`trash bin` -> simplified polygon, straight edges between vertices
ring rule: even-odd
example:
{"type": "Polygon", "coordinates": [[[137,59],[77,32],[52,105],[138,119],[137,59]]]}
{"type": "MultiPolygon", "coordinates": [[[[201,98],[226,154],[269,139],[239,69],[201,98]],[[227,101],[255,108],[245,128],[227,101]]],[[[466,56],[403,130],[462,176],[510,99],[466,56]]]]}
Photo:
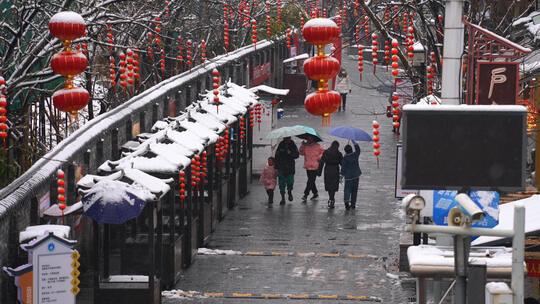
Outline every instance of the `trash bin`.
{"type": "Polygon", "coordinates": [[[282,119],[284,114],[284,109],[280,108],[281,109],[277,109],[277,119],[282,119]]]}

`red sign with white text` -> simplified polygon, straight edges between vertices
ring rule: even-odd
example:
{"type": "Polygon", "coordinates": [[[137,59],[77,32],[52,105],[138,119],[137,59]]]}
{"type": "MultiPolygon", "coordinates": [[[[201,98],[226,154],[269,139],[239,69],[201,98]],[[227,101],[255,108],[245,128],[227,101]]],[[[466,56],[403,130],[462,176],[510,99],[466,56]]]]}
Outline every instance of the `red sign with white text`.
{"type": "Polygon", "coordinates": [[[476,97],[477,104],[482,105],[502,104],[509,105],[516,104],[518,93],[519,71],[519,62],[478,62],[478,70],[476,97]]]}

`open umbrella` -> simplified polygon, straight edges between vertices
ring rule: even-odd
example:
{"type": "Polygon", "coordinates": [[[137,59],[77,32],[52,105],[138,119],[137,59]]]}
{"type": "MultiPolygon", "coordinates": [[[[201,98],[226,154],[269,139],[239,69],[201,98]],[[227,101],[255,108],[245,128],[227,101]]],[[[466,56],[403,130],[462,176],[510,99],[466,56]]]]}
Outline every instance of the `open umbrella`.
{"type": "Polygon", "coordinates": [[[267,139],[273,139],[285,137],[289,137],[299,135],[307,132],[305,130],[297,127],[281,127],[270,132],[264,137],[267,139]]]}
{"type": "Polygon", "coordinates": [[[338,137],[339,137],[351,140],[360,141],[372,141],[372,139],[370,135],[366,132],[361,129],[353,127],[347,126],[339,126],[328,131],[328,134],[338,137]]]}
{"type": "Polygon", "coordinates": [[[111,180],[102,180],[97,183],[88,191],[87,191],[82,199],[84,213],[99,223],[114,224],[121,224],[138,216],[145,207],[147,199],[153,199],[152,193],[148,190],[119,181],[111,180]]]}
{"type": "Polygon", "coordinates": [[[314,141],[322,141],[322,138],[317,131],[313,128],[307,126],[299,125],[297,125],[293,126],[304,130],[306,132],[304,133],[296,136],[303,139],[308,139],[306,138],[310,137],[314,138],[314,141]]]}

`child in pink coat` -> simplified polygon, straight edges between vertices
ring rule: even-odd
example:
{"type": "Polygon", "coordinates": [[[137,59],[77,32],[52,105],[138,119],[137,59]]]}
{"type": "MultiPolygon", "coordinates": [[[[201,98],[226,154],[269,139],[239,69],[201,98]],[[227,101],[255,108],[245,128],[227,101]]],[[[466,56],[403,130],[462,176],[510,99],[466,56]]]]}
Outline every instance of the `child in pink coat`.
{"type": "Polygon", "coordinates": [[[261,174],[259,182],[265,186],[268,196],[268,203],[272,205],[273,201],[274,190],[276,186],[278,173],[277,172],[277,171],[274,167],[274,157],[269,157],[268,159],[268,163],[263,170],[261,174]]]}

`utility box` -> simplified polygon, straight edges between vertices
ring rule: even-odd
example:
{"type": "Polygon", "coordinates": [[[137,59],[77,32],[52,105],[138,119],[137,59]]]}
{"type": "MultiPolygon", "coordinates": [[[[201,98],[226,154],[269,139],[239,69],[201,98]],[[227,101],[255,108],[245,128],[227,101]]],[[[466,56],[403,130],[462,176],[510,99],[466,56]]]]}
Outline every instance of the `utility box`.
{"type": "Polygon", "coordinates": [[[502,282],[491,282],[486,284],[485,293],[485,304],[512,304],[512,300],[513,296],[512,291],[506,283],[502,282]]]}

